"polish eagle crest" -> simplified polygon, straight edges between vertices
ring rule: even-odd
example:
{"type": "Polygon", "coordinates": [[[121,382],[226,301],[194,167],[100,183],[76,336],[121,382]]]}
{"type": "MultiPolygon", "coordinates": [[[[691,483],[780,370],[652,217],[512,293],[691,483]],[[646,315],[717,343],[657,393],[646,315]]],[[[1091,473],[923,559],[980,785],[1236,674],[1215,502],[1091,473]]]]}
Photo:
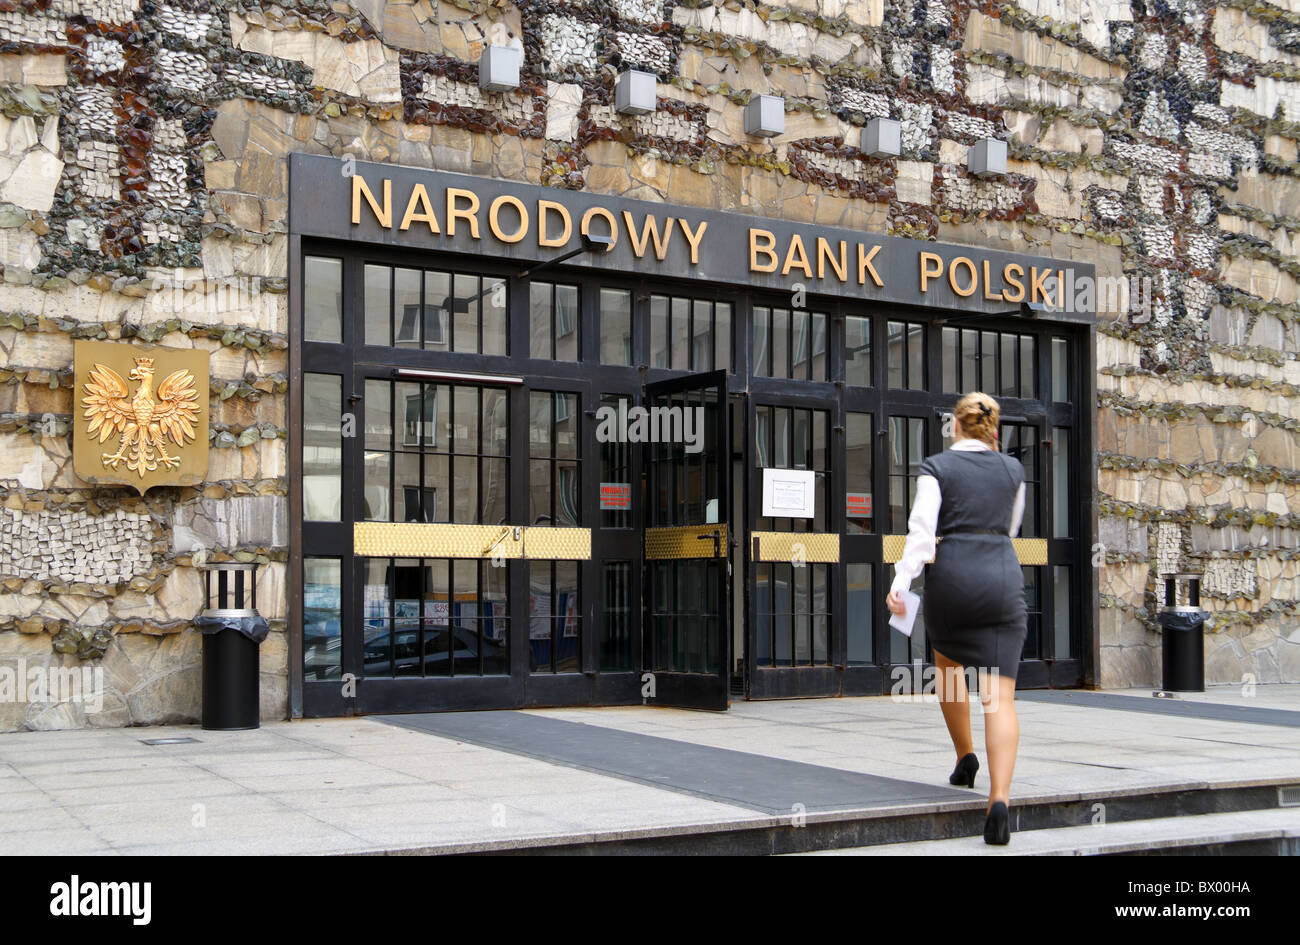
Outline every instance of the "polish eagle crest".
{"type": "Polygon", "coordinates": [[[127,378],[140,383],[133,396],[126,381],[114,369],[97,362],[87,376],[82,403],[90,437],[102,444],[115,436],[119,438],[117,452],[102,454],[102,466],[115,470],[122,463],[141,478],[161,465],[171,470],[180,467],[181,457],[168,453],[167,440],[172,441],[178,449],[195,438],[200,409],[194,375],[185,369],[171,373],[154,389],[154,358],[138,357],[127,378]]]}

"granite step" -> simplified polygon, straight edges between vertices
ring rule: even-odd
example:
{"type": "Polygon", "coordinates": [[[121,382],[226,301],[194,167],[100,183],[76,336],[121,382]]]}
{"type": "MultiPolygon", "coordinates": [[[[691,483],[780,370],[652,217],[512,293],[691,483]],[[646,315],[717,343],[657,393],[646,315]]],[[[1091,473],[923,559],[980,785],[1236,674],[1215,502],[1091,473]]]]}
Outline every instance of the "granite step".
{"type": "Polygon", "coordinates": [[[1102,824],[1014,831],[1008,846],[985,845],[981,836],[965,836],[948,839],[882,844],[844,849],[813,851],[799,855],[878,856],[1086,856],[1164,854],[1251,854],[1300,855],[1300,807],[1144,819],[1102,824]]]}
{"type": "Polygon", "coordinates": [[[1293,782],[1244,782],[1046,795],[1023,797],[1013,808],[1013,843],[1002,849],[983,844],[984,799],[973,796],[970,800],[888,804],[877,808],[810,811],[802,818],[760,816],[724,822],[536,837],[524,841],[454,844],[364,852],[457,855],[513,854],[766,855],[833,853],[849,855],[1048,855],[1090,855],[1139,852],[1281,854],[1300,854],[1300,785],[1293,782]],[[1107,822],[1095,823],[1102,812],[1107,822]]]}

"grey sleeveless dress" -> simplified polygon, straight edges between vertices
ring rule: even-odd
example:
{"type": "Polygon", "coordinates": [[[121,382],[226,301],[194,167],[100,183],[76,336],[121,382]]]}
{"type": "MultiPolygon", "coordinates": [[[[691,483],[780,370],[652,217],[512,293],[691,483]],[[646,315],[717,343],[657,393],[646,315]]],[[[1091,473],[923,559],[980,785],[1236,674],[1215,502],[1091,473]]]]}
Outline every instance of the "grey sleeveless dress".
{"type": "Polygon", "coordinates": [[[1022,463],[995,450],[949,450],[924,460],[919,473],[935,477],[939,484],[941,500],[936,533],[938,540],[934,561],[926,567],[924,591],[925,627],[934,650],[956,663],[1015,678],[1027,633],[1027,621],[1023,575],[1008,532],[1016,493],[1024,478],[1022,463]]]}

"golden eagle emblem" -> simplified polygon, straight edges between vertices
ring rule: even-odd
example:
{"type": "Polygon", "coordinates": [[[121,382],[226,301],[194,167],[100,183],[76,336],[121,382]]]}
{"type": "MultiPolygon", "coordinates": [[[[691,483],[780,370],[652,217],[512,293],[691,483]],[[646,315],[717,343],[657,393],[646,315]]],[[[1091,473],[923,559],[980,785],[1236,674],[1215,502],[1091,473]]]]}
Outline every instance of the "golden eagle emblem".
{"type": "Polygon", "coordinates": [[[154,390],[154,358],[138,357],[127,377],[140,385],[132,396],[128,385],[117,372],[101,363],[96,363],[89,373],[83,388],[85,395],[81,402],[88,425],[87,434],[102,444],[114,436],[121,438],[117,452],[102,454],[102,466],[115,470],[122,462],[142,479],[161,465],[169,469],[179,468],[182,459],[167,452],[169,438],[179,449],[195,438],[200,409],[194,374],[184,369],[169,374],[154,390]]]}

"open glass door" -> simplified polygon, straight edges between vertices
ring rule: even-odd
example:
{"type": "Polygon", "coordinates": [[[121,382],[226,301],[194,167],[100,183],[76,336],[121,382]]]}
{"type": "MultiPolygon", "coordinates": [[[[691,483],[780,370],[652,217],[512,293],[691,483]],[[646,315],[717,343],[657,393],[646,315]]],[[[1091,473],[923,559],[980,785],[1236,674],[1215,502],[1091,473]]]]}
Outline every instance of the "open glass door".
{"type": "Polygon", "coordinates": [[[691,708],[722,710],[728,707],[730,619],[729,511],[730,447],[726,372],[719,371],[646,385],[646,436],[630,438],[646,443],[645,622],[645,670],[654,678],[642,687],[648,702],[691,708]]]}

